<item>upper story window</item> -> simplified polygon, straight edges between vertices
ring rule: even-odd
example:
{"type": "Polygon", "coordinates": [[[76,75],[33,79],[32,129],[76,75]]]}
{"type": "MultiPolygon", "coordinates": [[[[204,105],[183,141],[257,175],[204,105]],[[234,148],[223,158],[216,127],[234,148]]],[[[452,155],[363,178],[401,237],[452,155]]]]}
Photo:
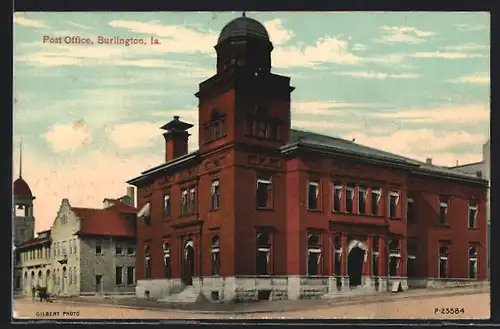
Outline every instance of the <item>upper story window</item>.
{"type": "Polygon", "coordinates": [[[354,193],[354,187],[352,186],[346,186],[346,207],[345,211],[348,213],[353,213],[353,209],[354,193]]]}
{"type": "Polygon", "coordinates": [[[256,186],[256,207],[259,209],[273,209],[272,190],[272,182],[271,177],[267,176],[261,176],[257,179],[256,186]]]}
{"type": "Polygon", "coordinates": [[[439,212],[439,216],[438,223],[442,225],[445,224],[446,224],[446,218],[448,211],[448,200],[441,199],[440,203],[439,212]]]}
{"type": "Polygon", "coordinates": [[[115,250],[116,255],[122,255],[122,253],[123,251],[121,246],[120,245],[116,245],[115,250]]]}
{"type": "Polygon", "coordinates": [[[397,217],[398,215],[397,211],[399,203],[399,191],[395,190],[391,190],[389,193],[389,217],[397,217]]]}
{"type": "Polygon", "coordinates": [[[101,242],[97,241],[95,247],[96,256],[97,255],[99,255],[103,253],[102,246],[101,242]]]}
{"type": "Polygon", "coordinates": [[[165,218],[166,218],[170,217],[171,211],[171,205],[170,194],[165,194],[164,197],[164,209],[163,213],[165,218]]]}
{"type": "Polygon", "coordinates": [[[275,140],[278,139],[278,131],[279,125],[277,119],[269,118],[265,112],[266,111],[260,111],[259,113],[255,113],[247,117],[246,124],[246,135],[252,137],[256,137],[262,139],[271,139],[275,140]]]}
{"type": "Polygon", "coordinates": [[[376,216],[380,215],[380,211],[379,206],[382,193],[380,188],[372,188],[371,193],[371,214],[376,216]]]}
{"type": "Polygon", "coordinates": [[[193,187],[187,188],[182,189],[181,196],[181,216],[193,214],[196,212],[196,189],[193,185],[193,187]]]}
{"type": "Polygon", "coordinates": [[[476,228],[477,223],[478,207],[477,203],[473,202],[471,202],[469,203],[468,222],[468,228],[476,228]]]}
{"type": "Polygon", "coordinates": [[[217,109],[212,110],[211,120],[205,124],[204,131],[204,139],[206,143],[209,143],[222,138],[227,135],[227,122],[225,114],[219,113],[217,109]]]}
{"type": "Polygon", "coordinates": [[[216,210],[220,208],[220,184],[219,179],[215,179],[212,181],[211,190],[211,194],[212,198],[211,203],[211,208],[212,210],[216,210]]]}
{"type": "Polygon", "coordinates": [[[408,198],[407,201],[407,222],[410,223],[414,223],[415,221],[415,214],[414,201],[412,198],[408,198]]]}
{"type": "Polygon", "coordinates": [[[341,207],[342,193],[343,188],[342,184],[338,183],[335,183],[333,189],[333,211],[337,212],[341,211],[341,207]]]}
{"type": "Polygon", "coordinates": [[[358,189],[358,213],[361,214],[366,214],[366,206],[367,194],[367,190],[365,187],[361,186],[359,186],[358,189]]]}
{"type": "Polygon", "coordinates": [[[319,203],[319,198],[320,188],[319,181],[309,181],[308,184],[308,196],[307,194],[308,200],[308,209],[311,210],[318,210],[320,206],[319,203]]]}

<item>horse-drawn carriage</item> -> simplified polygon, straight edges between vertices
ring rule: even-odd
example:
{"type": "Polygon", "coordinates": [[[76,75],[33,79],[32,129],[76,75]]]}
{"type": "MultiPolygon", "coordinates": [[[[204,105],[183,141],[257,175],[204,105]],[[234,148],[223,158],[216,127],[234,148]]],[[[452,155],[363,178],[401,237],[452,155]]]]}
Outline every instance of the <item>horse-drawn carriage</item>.
{"type": "Polygon", "coordinates": [[[42,302],[44,300],[48,302],[53,302],[48,291],[47,292],[47,287],[39,287],[38,285],[37,289],[39,298],[40,298],[40,302],[42,302]]]}

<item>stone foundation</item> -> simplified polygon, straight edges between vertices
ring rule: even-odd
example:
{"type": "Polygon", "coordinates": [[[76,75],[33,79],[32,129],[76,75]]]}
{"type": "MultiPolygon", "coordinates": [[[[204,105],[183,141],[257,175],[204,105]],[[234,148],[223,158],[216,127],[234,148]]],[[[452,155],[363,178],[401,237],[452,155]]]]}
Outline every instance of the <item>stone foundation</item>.
{"type": "MultiPolygon", "coordinates": [[[[436,288],[446,286],[465,286],[471,284],[471,280],[457,279],[438,279],[414,280],[403,277],[373,277],[367,276],[362,278],[362,285],[353,289],[349,285],[349,277],[345,276],[334,277],[276,276],[272,277],[266,276],[238,276],[236,277],[215,277],[193,278],[193,288],[201,293],[209,302],[236,302],[266,300],[305,299],[321,298],[325,296],[332,297],[336,295],[344,295],[354,291],[363,294],[391,292],[393,282],[400,281],[402,290],[405,291],[410,288],[436,288]]],[[[136,296],[140,298],[160,299],[170,295],[179,293],[185,288],[179,279],[153,279],[151,280],[137,280],[136,296]]]]}

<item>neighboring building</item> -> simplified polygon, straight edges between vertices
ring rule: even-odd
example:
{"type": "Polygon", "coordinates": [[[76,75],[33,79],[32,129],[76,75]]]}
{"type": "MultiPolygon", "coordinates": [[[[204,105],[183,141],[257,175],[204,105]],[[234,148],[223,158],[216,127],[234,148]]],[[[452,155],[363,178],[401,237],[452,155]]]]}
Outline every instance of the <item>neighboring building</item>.
{"type": "Polygon", "coordinates": [[[14,248],[14,254],[13,289],[14,294],[22,292],[22,275],[20,259],[18,247],[27,241],[34,238],[35,229],[34,206],[33,202],[35,199],[29,186],[22,177],[22,146],[21,144],[19,178],[16,179],[13,184],[13,225],[12,236],[14,248]]]}
{"type": "Polygon", "coordinates": [[[482,156],[483,160],[479,162],[466,164],[462,165],[458,165],[451,168],[465,173],[472,174],[483,178],[488,180],[489,186],[487,197],[487,213],[486,217],[487,225],[487,242],[488,246],[487,251],[487,262],[488,274],[490,271],[490,254],[489,250],[490,242],[490,225],[491,221],[490,214],[490,203],[491,177],[490,172],[491,168],[490,161],[490,139],[483,145],[482,152],[482,156]]]}
{"type": "Polygon", "coordinates": [[[51,262],[50,247],[51,243],[50,234],[50,230],[39,232],[36,238],[26,241],[20,246],[18,248],[20,255],[20,263],[22,267],[22,290],[24,294],[29,295],[31,294],[32,287],[48,287],[49,291],[51,290],[50,282],[51,268],[51,262]]]}
{"type": "Polygon", "coordinates": [[[481,178],[363,146],[347,140],[291,129],[290,93],[294,90],[288,77],[271,73],[271,52],[273,48],[263,24],[246,17],[240,17],[227,24],[220,34],[217,46],[217,74],[199,85],[199,150],[188,154],[189,129],[193,126],[177,117],[163,127],[166,144],[165,163],[146,171],[127,182],[137,187],[138,218],[137,227],[137,296],[158,298],[176,294],[187,286],[186,292],[194,292],[212,300],[285,299],[309,298],[356,288],[385,291],[397,280],[403,286],[436,286],[486,279],[486,197],[487,181],[481,178]]]}
{"type": "Polygon", "coordinates": [[[135,219],[136,209],[132,206],[120,202],[102,209],[72,207],[67,199],[63,199],[57,216],[51,228],[52,246],[52,262],[51,266],[53,275],[52,279],[53,285],[52,293],[63,295],[107,294],[121,294],[134,292],[135,287],[135,219]]]}
{"type": "Polygon", "coordinates": [[[106,208],[115,204],[119,202],[134,206],[135,202],[135,191],[134,187],[129,186],[128,188],[127,186],[127,194],[123,196],[116,199],[106,198],[103,201],[104,207],[106,208]]]}

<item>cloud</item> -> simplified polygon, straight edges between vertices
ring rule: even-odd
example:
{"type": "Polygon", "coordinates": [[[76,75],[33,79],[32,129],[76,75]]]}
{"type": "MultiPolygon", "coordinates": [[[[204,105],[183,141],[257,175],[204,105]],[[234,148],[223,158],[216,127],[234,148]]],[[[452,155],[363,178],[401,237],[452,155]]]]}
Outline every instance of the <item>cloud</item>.
{"type": "Polygon", "coordinates": [[[292,103],[292,115],[332,115],[345,114],[347,110],[356,108],[375,107],[387,106],[379,103],[359,103],[340,101],[328,100],[330,101],[297,101],[292,103]]]}
{"type": "Polygon", "coordinates": [[[54,152],[58,153],[62,152],[73,151],[82,146],[91,142],[92,138],[90,131],[83,120],[79,120],[69,124],[63,124],[55,125],[47,132],[43,136],[47,142],[49,142],[54,152]]]}
{"type": "Polygon", "coordinates": [[[337,73],[340,75],[349,76],[357,78],[380,79],[394,78],[399,79],[408,79],[417,78],[421,76],[418,74],[407,73],[397,74],[393,74],[378,72],[370,71],[366,72],[362,71],[351,71],[349,72],[345,72],[337,73]]]}
{"type": "Polygon", "coordinates": [[[424,31],[413,27],[403,26],[383,26],[379,28],[385,33],[378,41],[382,43],[392,44],[397,43],[402,43],[415,44],[424,42],[428,40],[428,38],[436,34],[436,33],[428,31],[424,31]]]}
{"type": "Polygon", "coordinates": [[[31,27],[40,28],[49,28],[49,27],[45,22],[38,20],[30,19],[26,18],[24,14],[20,13],[15,13],[14,18],[14,23],[19,25],[31,27]]]}
{"type": "Polygon", "coordinates": [[[470,105],[461,105],[444,107],[408,109],[393,111],[374,113],[370,115],[377,118],[396,119],[416,123],[470,123],[490,120],[490,112],[489,105],[472,104],[470,105]]]}
{"type": "Polygon", "coordinates": [[[66,21],[64,22],[72,26],[79,28],[85,29],[87,30],[92,29],[91,27],[77,23],[70,21],[66,21]]]}
{"type": "Polygon", "coordinates": [[[143,34],[150,36],[155,36],[161,38],[161,46],[152,46],[147,48],[160,48],[169,52],[176,53],[197,53],[212,54],[215,52],[213,48],[217,42],[218,34],[212,31],[201,32],[183,26],[173,25],[164,25],[153,22],[146,23],[137,21],[113,20],[108,23],[110,27],[126,29],[131,32],[143,34]]]}
{"type": "Polygon", "coordinates": [[[460,52],[465,51],[484,50],[488,50],[489,52],[490,46],[490,45],[471,43],[466,43],[464,44],[451,46],[447,46],[441,47],[441,49],[449,51],[456,51],[460,52]]]}
{"type": "Polygon", "coordinates": [[[459,83],[480,84],[489,84],[490,82],[490,75],[487,73],[475,73],[477,74],[468,75],[459,77],[455,79],[449,80],[450,82],[459,83]]]}
{"type": "MultiPolygon", "coordinates": [[[[92,150],[80,158],[70,157],[58,163],[51,163],[46,160],[34,150],[25,148],[23,150],[23,177],[27,182],[36,197],[35,202],[36,230],[48,229],[53,222],[63,198],[68,198],[73,206],[102,208],[102,199],[119,197],[126,193],[126,181],[137,176],[143,171],[164,162],[164,149],[160,148],[148,154],[117,153],[104,150],[100,151],[92,150]]],[[[16,155],[14,167],[14,177],[18,177],[18,157],[16,155]]],[[[20,152],[16,148],[16,153],[20,152]]]]}
{"type": "Polygon", "coordinates": [[[458,153],[446,152],[451,148],[469,146],[478,146],[478,150],[486,140],[485,136],[478,134],[472,134],[464,131],[460,132],[437,132],[427,129],[418,129],[416,130],[401,130],[391,134],[379,135],[369,135],[361,131],[348,133],[343,137],[348,140],[356,138],[356,143],[422,161],[429,157],[433,157],[433,163],[448,166],[454,166],[459,159],[460,163],[466,163],[472,160],[481,160],[480,149],[477,154],[458,153]]]}
{"type": "Polygon", "coordinates": [[[320,63],[354,64],[360,63],[361,59],[349,52],[348,41],[343,40],[332,37],[324,37],[317,40],[314,46],[296,46],[278,47],[273,51],[272,58],[272,63],[274,67],[282,68],[291,67],[312,67],[320,63]]]}
{"type": "Polygon", "coordinates": [[[115,125],[107,129],[107,133],[110,140],[115,144],[122,149],[146,148],[152,145],[153,141],[162,137],[160,128],[163,123],[139,122],[130,123],[115,125]]]}
{"type": "Polygon", "coordinates": [[[446,52],[437,51],[433,52],[418,52],[410,54],[409,55],[410,57],[419,58],[432,58],[453,59],[463,59],[470,58],[487,57],[486,55],[480,54],[474,54],[459,52],[446,52]]]}
{"type": "Polygon", "coordinates": [[[478,31],[485,30],[489,27],[486,25],[479,25],[461,24],[455,24],[454,27],[458,30],[462,32],[478,31]]]}
{"type": "Polygon", "coordinates": [[[265,21],[263,24],[266,28],[270,37],[271,41],[274,45],[278,45],[283,44],[292,39],[294,35],[293,31],[284,28],[280,19],[272,19],[274,20],[265,21]]]}
{"type": "Polygon", "coordinates": [[[339,130],[355,129],[359,128],[359,125],[351,122],[329,121],[319,120],[292,120],[291,124],[292,128],[304,130],[314,131],[318,133],[321,133],[330,135],[334,135],[339,130]]]}
{"type": "Polygon", "coordinates": [[[364,51],[368,49],[369,48],[365,45],[361,44],[357,43],[359,44],[355,44],[352,46],[352,50],[357,51],[364,51]]]}

